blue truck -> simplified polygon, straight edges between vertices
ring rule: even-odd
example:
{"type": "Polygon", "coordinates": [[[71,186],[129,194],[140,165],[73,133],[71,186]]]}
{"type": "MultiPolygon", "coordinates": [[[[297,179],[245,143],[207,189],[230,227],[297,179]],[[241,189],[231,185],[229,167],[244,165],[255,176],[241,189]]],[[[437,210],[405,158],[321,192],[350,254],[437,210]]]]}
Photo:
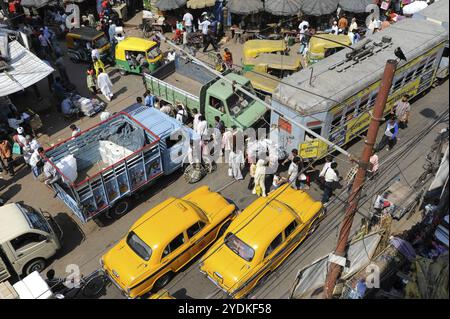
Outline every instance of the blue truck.
{"type": "Polygon", "coordinates": [[[100,214],[107,212],[109,216],[120,216],[126,213],[131,205],[131,196],[155,183],[159,177],[171,174],[182,167],[185,151],[189,145],[188,138],[197,138],[194,131],[156,109],[134,104],[95,126],[46,150],[45,157],[59,173],[61,179],[52,185],[59,199],[63,201],[84,224],[92,219],[99,221],[100,214]],[[61,165],[68,156],[76,159],[76,178],[69,179],[61,165]]]}

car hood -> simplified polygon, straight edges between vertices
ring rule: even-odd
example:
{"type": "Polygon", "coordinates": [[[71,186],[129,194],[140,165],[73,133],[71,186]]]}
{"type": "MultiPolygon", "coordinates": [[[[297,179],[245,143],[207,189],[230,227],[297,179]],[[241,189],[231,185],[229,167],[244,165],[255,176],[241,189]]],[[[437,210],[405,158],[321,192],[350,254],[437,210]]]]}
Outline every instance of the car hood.
{"type": "Polygon", "coordinates": [[[204,272],[221,287],[230,294],[241,286],[252,268],[250,263],[246,261],[237,255],[226,246],[224,244],[211,255],[207,255],[200,269],[204,272]]]}
{"type": "Polygon", "coordinates": [[[125,240],[122,240],[102,257],[103,267],[114,281],[125,290],[132,287],[140,281],[144,274],[147,274],[151,269],[146,261],[141,258],[127,245],[125,240]]]}

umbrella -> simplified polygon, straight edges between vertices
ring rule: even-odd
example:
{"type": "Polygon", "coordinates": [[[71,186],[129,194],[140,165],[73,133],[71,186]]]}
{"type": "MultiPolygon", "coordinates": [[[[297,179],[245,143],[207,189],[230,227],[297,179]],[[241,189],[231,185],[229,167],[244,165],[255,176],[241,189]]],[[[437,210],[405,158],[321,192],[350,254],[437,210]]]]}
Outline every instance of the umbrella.
{"type": "Polygon", "coordinates": [[[337,10],[337,5],[338,7],[339,0],[307,0],[309,1],[304,1],[304,3],[301,9],[302,12],[308,15],[318,16],[332,13],[337,10]]]}
{"type": "Polygon", "coordinates": [[[159,10],[164,11],[172,10],[177,9],[185,5],[187,0],[158,0],[155,5],[159,10]]]}
{"type": "Polygon", "coordinates": [[[253,14],[262,11],[264,7],[263,2],[260,0],[228,0],[227,5],[228,8],[231,13],[244,15],[253,14]]]}
{"type": "Polygon", "coordinates": [[[305,0],[266,0],[265,3],[265,11],[266,11],[274,15],[285,16],[293,15],[297,14],[300,10],[305,0]]]}
{"type": "Polygon", "coordinates": [[[214,0],[188,0],[187,3],[188,8],[195,9],[201,9],[214,6],[216,1],[214,0]]]}
{"type": "Polygon", "coordinates": [[[358,13],[362,13],[365,12],[366,7],[371,4],[374,4],[374,0],[339,0],[339,4],[341,8],[345,11],[358,13]]]}
{"type": "Polygon", "coordinates": [[[403,9],[403,14],[406,15],[412,15],[422,10],[428,6],[429,5],[425,2],[427,1],[416,1],[414,2],[404,6],[403,9]]]}

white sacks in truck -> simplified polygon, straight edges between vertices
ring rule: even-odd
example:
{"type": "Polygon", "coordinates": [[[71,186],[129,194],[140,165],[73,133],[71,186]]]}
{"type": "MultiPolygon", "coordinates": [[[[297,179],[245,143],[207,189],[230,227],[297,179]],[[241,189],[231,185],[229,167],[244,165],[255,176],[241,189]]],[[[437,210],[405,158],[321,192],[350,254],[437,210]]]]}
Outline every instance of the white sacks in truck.
{"type": "Polygon", "coordinates": [[[71,184],[75,182],[78,176],[77,169],[77,165],[76,158],[72,155],[68,155],[60,160],[56,165],[63,175],[63,181],[68,184],[71,184]]]}
{"type": "Polygon", "coordinates": [[[108,165],[112,165],[118,162],[124,158],[134,153],[130,150],[114,143],[109,141],[99,141],[99,150],[102,161],[108,165]]]}

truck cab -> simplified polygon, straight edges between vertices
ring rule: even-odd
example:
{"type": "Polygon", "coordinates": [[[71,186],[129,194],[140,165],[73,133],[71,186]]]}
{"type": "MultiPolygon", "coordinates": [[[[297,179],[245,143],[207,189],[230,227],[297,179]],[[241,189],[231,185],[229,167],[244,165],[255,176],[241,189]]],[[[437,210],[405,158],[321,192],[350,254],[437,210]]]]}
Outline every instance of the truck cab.
{"type": "Polygon", "coordinates": [[[177,55],[176,59],[165,64],[151,74],[144,74],[144,80],[146,88],[153,94],[162,100],[174,106],[181,103],[191,113],[195,108],[203,115],[210,126],[214,126],[216,115],[224,122],[226,127],[230,127],[234,125],[239,128],[245,129],[253,126],[263,118],[267,110],[263,103],[248,97],[244,94],[235,88],[241,86],[250,91],[254,91],[249,79],[235,73],[228,71],[223,74],[227,79],[233,81],[234,85],[227,81],[219,77],[208,69],[197,63],[177,55]]]}
{"type": "Polygon", "coordinates": [[[28,275],[34,271],[40,272],[45,268],[47,260],[54,256],[61,246],[62,233],[58,226],[50,216],[47,216],[26,205],[17,203],[10,203],[0,208],[0,282],[8,279],[11,275],[10,269],[18,275],[28,275]]]}
{"type": "MultiPolygon", "coordinates": [[[[266,111],[266,107],[261,102],[254,100],[250,97],[232,87],[229,82],[222,79],[216,79],[207,89],[203,100],[205,105],[201,109],[209,125],[213,126],[216,115],[224,122],[226,127],[230,127],[234,125],[239,128],[245,129],[257,122],[263,117],[266,111]]],[[[243,87],[249,91],[253,91],[250,80],[234,73],[229,73],[224,76],[234,82],[236,87],[243,87]]]]}

